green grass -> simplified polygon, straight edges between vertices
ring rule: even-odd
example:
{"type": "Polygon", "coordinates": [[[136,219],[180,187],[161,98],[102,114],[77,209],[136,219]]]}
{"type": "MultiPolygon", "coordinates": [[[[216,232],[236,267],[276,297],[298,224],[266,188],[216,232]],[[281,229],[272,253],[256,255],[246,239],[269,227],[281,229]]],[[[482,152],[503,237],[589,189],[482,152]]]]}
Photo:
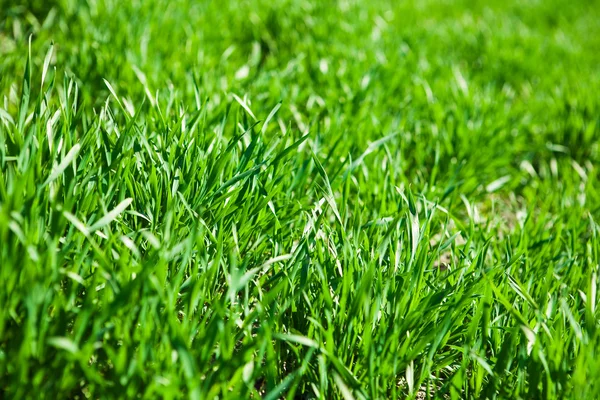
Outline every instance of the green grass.
{"type": "Polygon", "coordinates": [[[477,2],[465,1],[314,1],[30,0],[21,5],[0,1],[0,398],[287,398],[592,399],[600,396],[600,294],[600,4],[586,1],[477,2]]]}

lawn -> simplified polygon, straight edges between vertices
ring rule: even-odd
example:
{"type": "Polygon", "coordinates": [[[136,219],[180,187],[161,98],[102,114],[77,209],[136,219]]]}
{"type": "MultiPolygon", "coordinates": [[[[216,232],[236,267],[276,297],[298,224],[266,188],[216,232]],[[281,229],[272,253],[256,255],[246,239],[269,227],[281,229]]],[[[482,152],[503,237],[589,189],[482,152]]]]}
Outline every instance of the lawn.
{"type": "Polygon", "coordinates": [[[0,0],[0,397],[10,399],[108,399],[112,398],[269,399],[592,399],[600,397],[600,53],[600,3],[593,1],[550,1],[227,0],[0,0]]]}

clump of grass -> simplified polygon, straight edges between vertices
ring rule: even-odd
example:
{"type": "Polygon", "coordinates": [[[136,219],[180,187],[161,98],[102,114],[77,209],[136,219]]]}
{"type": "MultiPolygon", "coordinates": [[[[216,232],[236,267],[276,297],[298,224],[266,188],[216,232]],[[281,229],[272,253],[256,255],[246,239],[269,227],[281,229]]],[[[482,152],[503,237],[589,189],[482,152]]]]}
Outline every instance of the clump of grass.
{"type": "Polygon", "coordinates": [[[298,0],[269,5],[260,1],[192,4],[184,0],[135,2],[61,0],[8,8],[0,13],[0,245],[0,391],[8,398],[392,398],[594,398],[599,394],[598,269],[600,258],[599,130],[598,7],[583,2],[522,5],[515,3],[476,5],[359,3],[350,1],[327,4],[298,0]]]}

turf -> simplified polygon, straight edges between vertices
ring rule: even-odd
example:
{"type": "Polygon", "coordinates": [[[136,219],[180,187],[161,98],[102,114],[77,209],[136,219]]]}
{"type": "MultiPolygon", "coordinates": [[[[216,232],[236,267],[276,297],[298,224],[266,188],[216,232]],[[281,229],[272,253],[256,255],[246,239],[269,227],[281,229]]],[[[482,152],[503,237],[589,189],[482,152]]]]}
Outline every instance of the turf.
{"type": "Polygon", "coordinates": [[[0,11],[0,398],[267,398],[375,399],[380,398],[494,399],[593,398],[600,396],[599,264],[600,260],[600,4],[586,1],[334,1],[59,0],[1,1],[0,11]]]}

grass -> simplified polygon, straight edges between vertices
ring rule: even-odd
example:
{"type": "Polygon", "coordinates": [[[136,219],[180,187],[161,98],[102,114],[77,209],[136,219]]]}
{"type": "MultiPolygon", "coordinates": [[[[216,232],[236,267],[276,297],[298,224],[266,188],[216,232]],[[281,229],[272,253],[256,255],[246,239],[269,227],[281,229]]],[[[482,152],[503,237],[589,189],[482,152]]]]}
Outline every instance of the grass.
{"type": "Polygon", "coordinates": [[[599,276],[600,250],[600,7],[596,2],[434,1],[402,3],[383,1],[204,1],[29,0],[19,5],[0,1],[0,393],[6,398],[290,398],[590,399],[600,396],[599,276]]]}

